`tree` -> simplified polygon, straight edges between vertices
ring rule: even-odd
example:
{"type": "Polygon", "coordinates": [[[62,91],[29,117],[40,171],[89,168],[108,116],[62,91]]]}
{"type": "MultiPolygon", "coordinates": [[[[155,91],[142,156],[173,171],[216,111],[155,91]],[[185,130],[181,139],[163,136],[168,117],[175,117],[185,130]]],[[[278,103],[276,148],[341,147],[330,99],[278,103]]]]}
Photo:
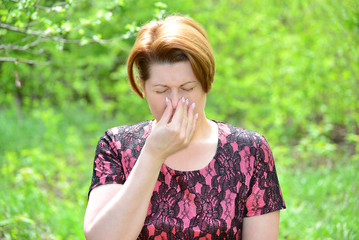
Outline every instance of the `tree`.
{"type": "MultiPolygon", "coordinates": [[[[154,18],[161,18],[165,12],[166,5],[159,2],[151,4],[137,15],[136,6],[140,1],[126,0],[106,0],[102,1],[88,0],[79,0],[75,1],[67,0],[60,1],[30,0],[2,0],[0,9],[0,89],[5,92],[0,98],[1,106],[13,105],[14,99],[21,105],[33,106],[37,104],[64,105],[72,101],[83,101],[87,103],[95,102],[99,105],[106,105],[102,98],[118,101],[118,91],[114,85],[115,79],[123,78],[117,74],[125,64],[125,59],[132,44],[138,28],[137,21],[147,21],[154,18]],[[136,10],[136,16],[132,13],[136,10]]],[[[124,89],[125,82],[120,82],[118,88],[124,89]]],[[[108,105],[113,105],[114,101],[110,101],[108,105]]],[[[144,0],[142,4],[148,4],[144,0]]]]}
{"type": "MultiPolygon", "coordinates": [[[[84,45],[92,43],[98,43],[103,44],[126,39],[134,35],[136,27],[130,24],[126,26],[125,31],[118,35],[114,36],[110,39],[102,39],[102,32],[92,31],[95,26],[111,20],[113,13],[116,9],[124,7],[124,1],[114,1],[110,4],[106,5],[106,9],[100,9],[94,14],[86,16],[86,10],[84,15],[75,20],[76,15],[72,0],[60,1],[24,0],[3,0],[1,4],[0,17],[0,54],[1,52],[0,61],[8,61],[17,63],[38,64],[49,64],[50,62],[47,56],[50,48],[56,47],[58,50],[62,50],[65,44],[73,44],[84,45]]],[[[77,3],[77,7],[81,6],[81,3],[77,3]]]]}

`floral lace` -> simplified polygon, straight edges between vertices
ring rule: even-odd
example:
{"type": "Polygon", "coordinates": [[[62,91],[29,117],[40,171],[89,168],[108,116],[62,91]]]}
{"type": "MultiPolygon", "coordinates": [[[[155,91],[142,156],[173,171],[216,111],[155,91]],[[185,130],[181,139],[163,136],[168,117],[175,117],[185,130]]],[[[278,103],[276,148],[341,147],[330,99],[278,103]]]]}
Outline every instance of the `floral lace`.
{"type": "MultiPolygon", "coordinates": [[[[263,136],[255,132],[239,128],[217,121],[219,132],[217,151],[213,159],[205,168],[194,171],[176,171],[163,164],[150,202],[148,211],[143,228],[138,239],[241,239],[241,234],[243,218],[267,213],[285,208],[285,204],[282,196],[270,147],[263,136]]],[[[97,186],[104,184],[116,183],[123,184],[126,180],[132,169],[151,130],[151,120],[133,125],[117,127],[107,130],[100,140],[96,150],[92,180],[90,191],[97,186]]]]}

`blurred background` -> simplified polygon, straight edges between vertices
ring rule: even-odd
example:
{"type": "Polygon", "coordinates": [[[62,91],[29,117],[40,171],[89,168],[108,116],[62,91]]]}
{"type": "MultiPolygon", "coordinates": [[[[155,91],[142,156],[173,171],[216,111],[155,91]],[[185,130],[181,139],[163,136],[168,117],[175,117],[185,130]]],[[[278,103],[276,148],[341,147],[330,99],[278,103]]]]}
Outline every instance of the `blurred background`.
{"type": "Polygon", "coordinates": [[[359,239],[359,37],[359,0],[353,0],[209,0],[205,1],[183,0],[174,1],[130,0],[62,0],[1,0],[0,9],[0,239],[83,239],[83,221],[92,171],[94,151],[99,138],[109,127],[134,123],[152,118],[146,103],[131,91],[126,78],[126,60],[139,27],[148,21],[172,14],[188,15],[201,23],[208,33],[216,57],[216,75],[213,89],[207,97],[207,117],[259,132],[267,138],[275,158],[278,175],[287,207],[281,214],[280,239],[359,239]]]}

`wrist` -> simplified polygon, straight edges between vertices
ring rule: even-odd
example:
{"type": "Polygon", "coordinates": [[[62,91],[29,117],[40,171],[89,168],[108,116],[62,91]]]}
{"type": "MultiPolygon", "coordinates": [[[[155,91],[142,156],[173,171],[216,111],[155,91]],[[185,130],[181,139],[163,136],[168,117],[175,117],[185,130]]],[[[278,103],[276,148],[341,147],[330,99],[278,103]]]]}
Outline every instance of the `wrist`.
{"type": "Polygon", "coordinates": [[[161,153],[157,151],[153,151],[155,150],[153,149],[145,143],[144,147],[142,149],[141,153],[141,157],[147,161],[151,164],[153,164],[156,166],[161,167],[164,162],[168,156],[165,156],[163,152],[161,153]]]}

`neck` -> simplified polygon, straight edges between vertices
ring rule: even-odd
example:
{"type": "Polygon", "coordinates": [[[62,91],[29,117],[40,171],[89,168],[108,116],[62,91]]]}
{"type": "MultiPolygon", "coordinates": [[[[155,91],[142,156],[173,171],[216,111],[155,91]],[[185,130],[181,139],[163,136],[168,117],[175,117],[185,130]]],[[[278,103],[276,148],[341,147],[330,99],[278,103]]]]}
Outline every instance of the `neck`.
{"type": "Polygon", "coordinates": [[[199,117],[196,124],[196,128],[193,136],[192,141],[205,141],[211,138],[211,137],[217,129],[215,128],[217,128],[213,122],[207,119],[204,113],[199,116],[199,117]]]}

